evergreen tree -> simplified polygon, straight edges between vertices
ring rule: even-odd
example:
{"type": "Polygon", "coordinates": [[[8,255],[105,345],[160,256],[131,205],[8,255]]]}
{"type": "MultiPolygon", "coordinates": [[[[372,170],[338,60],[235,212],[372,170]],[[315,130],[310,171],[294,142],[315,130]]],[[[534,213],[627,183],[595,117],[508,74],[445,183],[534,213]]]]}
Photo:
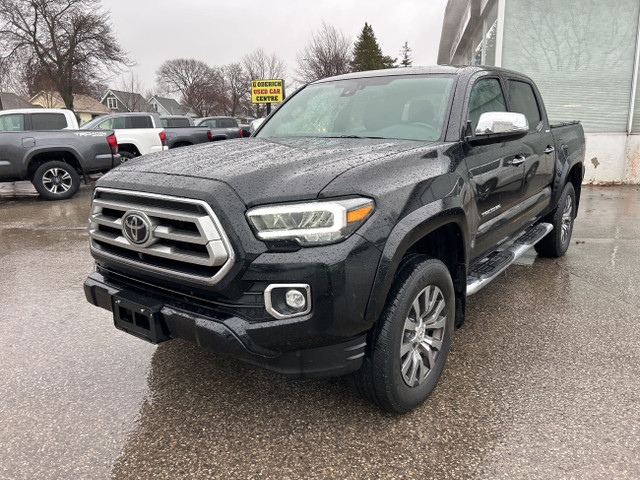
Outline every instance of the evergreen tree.
{"type": "Polygon", "coordinates": [[[408,43],[406,40],[400,52],[401,53],[401,57],[402,59],[400,63],[400,66],[404,67],[408,67],[412,66],[413,61],[410,54],[412,50],[409,46],[408,48],[408,43]]]}
{"type": "Polygon", "coordinates": [[[351,63],[353,71],[360,71],[381,69],[394,67],[396,59],[383,55],[380,47],[377,42],[375,35],[371,26],[365,23],[363,29],[354,45],[353,52],[353,59],[351,63]]]}

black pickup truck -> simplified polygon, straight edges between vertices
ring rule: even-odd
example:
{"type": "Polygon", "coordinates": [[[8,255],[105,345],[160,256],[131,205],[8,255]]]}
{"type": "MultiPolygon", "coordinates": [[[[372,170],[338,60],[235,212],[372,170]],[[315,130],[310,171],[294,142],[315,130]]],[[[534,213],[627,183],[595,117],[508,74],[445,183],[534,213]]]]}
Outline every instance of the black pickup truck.
{"type": "Polygon", "coordinates": [[[42,198],[50,200],[60,200],[72,197],[79,189],[81,176],[86,180],[88,174],[105,172],[121,164],[121,158],[118,152],[118,144],[113,131],[105,130],[96,131],[86,130],[53,130],[49,131],[0,131],[0,182],[30,180],[42,198]]]}
{"type": "Polygon", "coordinates": [[[579,122],[550,126],[539,91],[529,77],[497,68],[444,66],[356,73],[317,81],[293,94],[248,140],[235,140],[150,156],[112,171],[97,183],[90,215],[90,243],[97,267],[84,284],[88,301],[113,312],[116,328],[155,343],[180,338],[293,377],[346,375],[365,398],[392,412],[406,412],[423,402],[440,378],[456,327],[464,321],[466,300],[533,246],[542,256],[561,257],[569,246],[584,173],[584,134],[579,122]]]}

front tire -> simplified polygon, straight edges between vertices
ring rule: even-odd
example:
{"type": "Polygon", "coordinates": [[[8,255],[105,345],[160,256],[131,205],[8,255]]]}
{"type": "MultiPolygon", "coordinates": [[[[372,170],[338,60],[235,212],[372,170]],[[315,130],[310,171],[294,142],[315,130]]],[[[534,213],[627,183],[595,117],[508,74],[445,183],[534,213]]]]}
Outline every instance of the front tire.
{"type": "Polygon", "coordinates": [[[352,382],[363,397],[390,412],[405,413],[422,404],[435,387],[442,373],[450,347],[455,317],[455,296],[452,281],[447,267],[440,260],[419,256],[406,263],[396,277],[384,310],[376,325],[372,341],[372,347],[365,358],[362,368],[352,376],[352,382]]]}
{"type": "Polygon", "coordinates": [[[64,162],[58,161],[52,161],[42,164],[35,172],[32,182],[35,188],[42,197],[49,200],[61,200],[70,198],[78,191],[80,184],[80,177],[74,167],[64,162]]]}
{"type": "Polygon", "coordinates": [[[536,252],[542,256],[557,258],[563,256],[569,248],[574,221],[576,214],[576,205],[575,192],[572,182],[565,185],[556,208],[549,219],[553,225],[554,229],[535,245],[536,252]]]}

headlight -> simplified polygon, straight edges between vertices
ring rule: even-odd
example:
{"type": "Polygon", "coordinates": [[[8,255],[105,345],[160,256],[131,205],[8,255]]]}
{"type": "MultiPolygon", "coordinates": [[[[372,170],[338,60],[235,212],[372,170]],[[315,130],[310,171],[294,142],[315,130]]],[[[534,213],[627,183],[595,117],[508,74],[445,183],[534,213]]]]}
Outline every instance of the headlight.
{"type": "Polygon", "coordinates": [[[305,203],[267,206],[250,209],[247,213],[247,217],[255,229],[258,238],[266,241],[293,240],[304,246],[320,245],[334,243],[345,239],[359,227],[370,215],[374,208],[373,200],[366,198],[351,198],[351,199],[328,201],[318,201],[305,203]]]}

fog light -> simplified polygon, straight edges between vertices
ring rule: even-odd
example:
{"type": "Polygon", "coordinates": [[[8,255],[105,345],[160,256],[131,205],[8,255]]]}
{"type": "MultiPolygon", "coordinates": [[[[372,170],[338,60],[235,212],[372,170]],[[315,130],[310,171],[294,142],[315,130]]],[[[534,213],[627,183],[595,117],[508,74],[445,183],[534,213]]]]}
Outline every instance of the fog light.
{"type": "Polygon", "coordinates": [[[307,284],[269,284],[264,292],[264,298],[266,311],[277,319],[285,319],[308,314],[311,310],[311,301],[310,286],[307,284]]]}
{"type": "Polygon", "coordinates": [[[286,292],[286,296],[285,297],[287,305],[297,310],[303,310],[306,304],[306,300],[304,296],[301,292],[292,289],[286,292]]]}

